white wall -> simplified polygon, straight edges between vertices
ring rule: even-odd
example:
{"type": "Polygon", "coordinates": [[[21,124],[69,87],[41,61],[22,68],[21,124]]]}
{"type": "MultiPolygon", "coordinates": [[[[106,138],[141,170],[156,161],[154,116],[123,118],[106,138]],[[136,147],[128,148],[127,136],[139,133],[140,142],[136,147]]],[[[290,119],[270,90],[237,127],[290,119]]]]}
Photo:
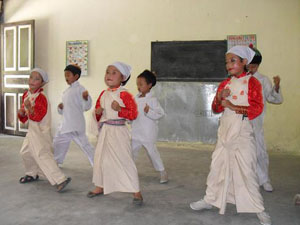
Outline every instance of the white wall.
{"type": "Polygon", "coordinates": [[[282,88],[285,102],[280,106],[268,105],[265,127],[266,140],[269,148],[300,152],[300,119],[299,115],[300,79],[300,0],[254,0],[250,1],[236,0],[104,0],[6,0],[4,7],[4,22],[15,22],[24,20],[35,19],[36,23],[36,65],[45,69],[49,72],[51,81],[48,85],[48,95],[52,104],[53,120],[53,125],[55,129],[60,120],[55,108],[60,101],[61,93],[67,86],[64,80],[63,70],[65,66],[65,41],[70,40],[89,40],[89,75],[80,79],[81,83],[87,88],[95,101],[101,90],[105,88],[103,77],[106,66],[117,59],[133,65],[133,78],[126,87],[136,95],[135,80],[136,75],[146,68],[150,68],[151,41],[194,40],[221,40],[232,34],[256,34],[259,48],[263,55],[263,62],[259,71],[271,77],[279,74],[282,79],[282,88]]]}

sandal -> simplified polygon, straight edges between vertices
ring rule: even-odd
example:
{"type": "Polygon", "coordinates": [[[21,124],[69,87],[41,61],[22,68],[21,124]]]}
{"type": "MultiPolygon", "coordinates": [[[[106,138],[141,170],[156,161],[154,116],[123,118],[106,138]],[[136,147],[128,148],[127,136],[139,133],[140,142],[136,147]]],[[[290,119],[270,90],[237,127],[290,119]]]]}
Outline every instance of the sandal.
{"type": "Polygon", "coordinates": [[[19,181],[21,183],[27,183],[31,182],[36,181],[40,178],[39,177],[37,174],[35,179],[33,176],[25,175],[25,176],[20,178],[19,181]]]}
{"type": "Polygon", "coordinates": [[[88,198],[92,198],[100,195],[103,195],[103,191],[98,193],[95,193],[91,191],[89,192],[88,192],[87,196],[88,198]]]}
{"type": "Polygon", "coordinates": [[[62,192],[62,191],[67,185],[71,180],[71,179],[69,176],[65,181],[60,184],[57,185],[57,192],[62,192]]]}

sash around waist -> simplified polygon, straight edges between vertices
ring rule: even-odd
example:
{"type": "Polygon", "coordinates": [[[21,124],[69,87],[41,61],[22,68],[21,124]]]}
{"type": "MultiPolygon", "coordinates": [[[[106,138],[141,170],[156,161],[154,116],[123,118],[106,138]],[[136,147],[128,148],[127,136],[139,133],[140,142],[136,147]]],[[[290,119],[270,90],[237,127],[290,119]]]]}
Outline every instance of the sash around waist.
{"type": "Polygon", "coordinates": [[[125,119],[110,119],[112,120],[108,120],[101,122],[100,123],[101,128],[104,124],[106,124],[116,126],[124,126],[126,121],[125,119]]]}

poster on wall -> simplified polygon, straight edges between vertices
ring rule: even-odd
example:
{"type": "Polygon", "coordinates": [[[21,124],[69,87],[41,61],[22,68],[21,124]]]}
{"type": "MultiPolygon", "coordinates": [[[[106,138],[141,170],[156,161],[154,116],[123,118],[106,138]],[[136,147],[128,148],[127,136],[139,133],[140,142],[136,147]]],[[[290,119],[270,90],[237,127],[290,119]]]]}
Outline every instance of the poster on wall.
{"type": "Polygon", "coordinates": [[[76,64],[79,66],[80,66],[82,72],[81,73],[82,76],[88,75],[88,41],[86,40],[78,40],[74,41],[67,41],[66,44],[66,65],[72,64],[76,64]]]}
{"type": "Polygon", "coordinates": [[[237,45],[244,45],[249,46],[251,43],[253,46],[253,47],[257,48],[256,34],[250,34],[246,35],[228,35],[227,38],[227,46],[228,50],[233,47],[237,45]]]}

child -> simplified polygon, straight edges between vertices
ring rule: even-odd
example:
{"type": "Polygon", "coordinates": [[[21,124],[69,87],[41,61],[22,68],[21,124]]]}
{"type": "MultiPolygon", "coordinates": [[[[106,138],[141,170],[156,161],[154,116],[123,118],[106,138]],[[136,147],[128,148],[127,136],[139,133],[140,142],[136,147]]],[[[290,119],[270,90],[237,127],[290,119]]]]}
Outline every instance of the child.
{"type": "Polygon", "coordinates": [[[252,127],[249,121],[260,115],[263,109],[262,90],[261,86],[258,80],[246,72],[245,66],[251,61],[255,53],[249,48],[245,46],[235,46],[226,53],[226,68],[231,77],[222,82],[219,86],[212,105],[214,112],[223,112],[218,131],[218,139],[215,150],[212,156],[212,160],[209,174],[207,180],[207,185],[206,194],[202,200],[190,204],[190,207],[194,210],[210,209],[214,206],[220,209],[219,213],[224,215],[227,203],[235,204],[238,212],[257,213],[260,223],[266,225],[270,225],[271,221],[269,215],[264,211],[263,200],[259,191],[259,187],[256,172],[256,147],[252,127]]]}
{"type": "Polygon", "coordinates": [[[156,78],[154,74],[148,70],[147,69],[137,77],[137,85],[139,93],[135,99],[137,103],[139,113],[137,119],[133,121],[132,126],[132,147],[134,159],[136,159],[138,152],[143,145],[145,147],[155,169],[160,172],[160,183],[168,183],[168,177],[159,153],[157,149],[155,144],[157,139],[158,127],[157,123],[160,118],[164,116],[164,111],[160,105],[156,97],[152,96],[151,89],[156,83],[156,78]]]}
{"type": "Polygon", "coordinates": [[[35,68],[31,72],[29,79],[29,90],[23,94],[21,107],[18,111],[18,117],[22,123],[29,121],[28,132],[23,143],[20,153],[24,163],[26,176],[20,178],[19,183],[26,183],[36,181],[39,179],[39,175],[44,175],[52,185],[57,185],[57,191],[61,192],[71,180],[71,178],[66,178],[64,174],[59,169],[53,157],[52,148],[50,105],[45,95],[44,95],[42,87],[48,82],[48,76],[46,72],[39,68],[35,68]]]}
{"type": "Polygon", "coordinates": [[[58,113],[62,114],[63,118],[62,123],[57,132],[53,142],[54,146],[54,155],[55,159],[58,164],[63,164],[64,159],[68,150],[71,140],[75,141],[75,142],[82,150],[86,154],[91,165],[93,166],[94,148],[89,142],[87,137],[85,133],[85,124],[84,111],[88,111],[92,105],[92,101],[89,95],[87,90],[80,84],[78,80],[81,74],[81,69],[76,65],[68,65],[64,71],[67,84],[70,85],[63,93],[62,102],[58,106],[58,113]]]}
{"type": "Polygon", "coordinates": [[[134,162],[132,156],[130,140],[130,133],[125,123],[125,119],[134,120],[137,116],[137,106],[132,96],[123,87],[130,78],[131,67],[125,63],[119,62],[115,62],[107,67],[105,77],[105,82],[108,87],[108,89],[101,92],[96,104],[95,111],[96,119],[100,122],[99,126],[101,129],[99,134],[95,152],[93,172],[93,182],[96,186],[94,190],[90,192],[86,195],[90,198],[104,194],[108,194],[114,192],[129,192],[134,193],[133,203],[137,205],[142,205],[143,199],[139,187],[138,173],[134,162]]]}
{"type": "Polygon", "coordinates": [[[266,101],[270,103],[278,104],[282,103],[283,99],[281,92],[280,85],[280,76],[273,77],[274,83],[274,87],[272,87],[272,84],[268,77],[259,73],[258,69],[262,60],[262,56],[260,52],[252,46],[252,48],[255,52],[255,56],[248,66],[249,72],[257,79],[258,79],[262,86],[263,92],[263,97],[264,109],[262,113],[257,117],[250,121],[253,127],[257,150],[257,173],[260,187],[262,185],[264,190],[268,192],[272,192],[273,188],[271,184],[268,172],[269,160],[265,143],[264,138],[263,122],[266,109],[266,101]]]}

